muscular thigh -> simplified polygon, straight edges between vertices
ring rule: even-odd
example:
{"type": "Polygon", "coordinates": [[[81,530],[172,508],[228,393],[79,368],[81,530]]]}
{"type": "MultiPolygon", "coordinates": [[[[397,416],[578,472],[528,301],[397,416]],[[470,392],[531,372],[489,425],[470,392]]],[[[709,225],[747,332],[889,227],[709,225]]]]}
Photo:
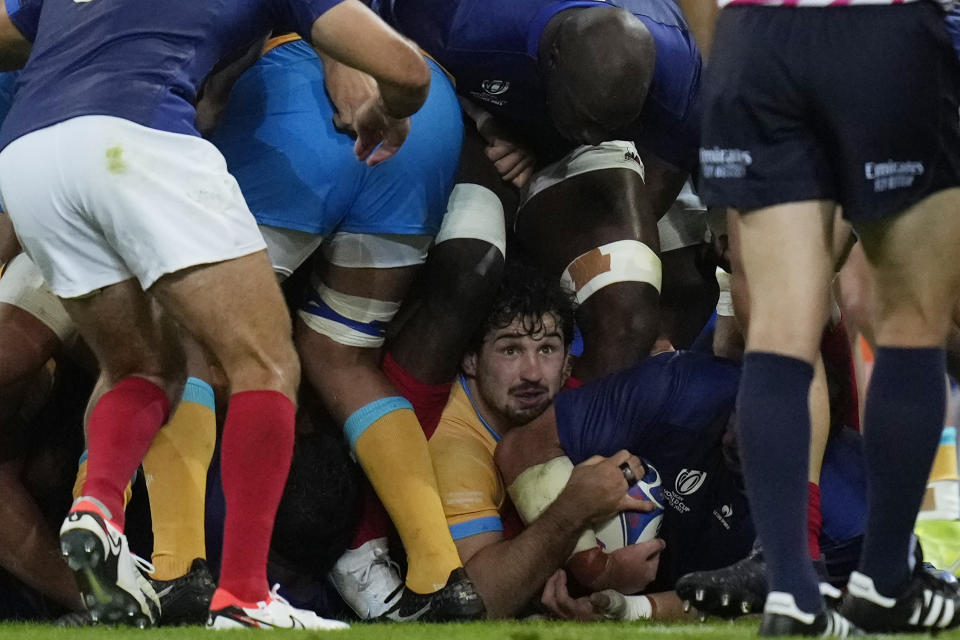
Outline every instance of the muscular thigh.
{"type": "Polygon", "coordinates": [[[626,239],[639,240],[656,251],[660,249],[656,218],[640,215],[641,208],[637,200],[637,187],[642,184],[642,178],[635,171],[624,169],[606,169],[582,174],[555,184],[527,201],[520,211],[516,227],[517,235],[527,251],[550,272],[560,274],[574,258],[604,244],[626,239]]]}

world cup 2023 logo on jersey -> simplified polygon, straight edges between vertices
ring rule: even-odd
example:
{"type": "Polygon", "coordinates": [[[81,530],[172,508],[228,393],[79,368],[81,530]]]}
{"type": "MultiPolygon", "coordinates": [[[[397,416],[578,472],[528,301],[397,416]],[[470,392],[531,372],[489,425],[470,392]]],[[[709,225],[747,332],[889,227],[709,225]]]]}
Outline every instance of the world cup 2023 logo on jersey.
{"type": "Polygon", "coordinates": [[[674,484],[673,490],[664,488],[663,495],[666,503],[677,512],[682,513],[687,513],[690,509],[685,503],[682,497],[689,496],[698,491],[703,485],[707,477],[707,473],[700,470],[683,468],[677,475],[674,484]]]}

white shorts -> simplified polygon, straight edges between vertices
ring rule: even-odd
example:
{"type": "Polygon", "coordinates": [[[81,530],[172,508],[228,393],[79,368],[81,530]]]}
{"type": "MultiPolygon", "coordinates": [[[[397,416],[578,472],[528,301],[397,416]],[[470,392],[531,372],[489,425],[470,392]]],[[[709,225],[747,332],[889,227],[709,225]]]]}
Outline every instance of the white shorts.
{"type": "Polygon", "coordinates": [[[261,225],[260,230],[266,243],[268,255],[275,272],[283,278],[287,278],[319,248],[328,262],[337,266],[352,268],[388,268],[412,266],[424,263],[433,239],[433,235],[379,234],[336,232],[325,239],[324,236],[307,232],[265,225],[261,225]]]}
{"type": "Polygon", "coordinates": [[[661,254],[670,251],[704,243],[708,236],[706,209],[693,190],[689,179],[684,185],[676,200],[669,210],[658,222],[658,227],[661,254]]]}
{"type": "Polygon", "coordinates": [[[53,292],[64,298],[78,297],[135,276],[145,290],[162,276],[196,265],[214,263],[254,253],[266,247],[234,178],[227,171],[223,157],[211,143],[198,137],[161,131],[109,116],[82,116],[22,136],[0,152],[0,200],[12,220],[23,247],[37,265],[53,292]]]}
{"type": "Polygon", "coordinates": [[[557,184],[575,176],[594,171],[608,169],[626,169],[634,171],[644,178],[644,166],[633,142],[616,140],[604,142],[598,145],[578,147],[561,159],[541,169],[532,176],[521,198],[520,208],[539,193],[557,184]]]}
{"type": "Polygon", "coordinates": [[[70,344],[77,333],[75,325],[58,297],[50,290],[37,267],[26,254],[21,253],[7,264],[0,278],[0,302],[9,304],[22,309],[34,316],[55,333],[63,344],[70,344]]]}

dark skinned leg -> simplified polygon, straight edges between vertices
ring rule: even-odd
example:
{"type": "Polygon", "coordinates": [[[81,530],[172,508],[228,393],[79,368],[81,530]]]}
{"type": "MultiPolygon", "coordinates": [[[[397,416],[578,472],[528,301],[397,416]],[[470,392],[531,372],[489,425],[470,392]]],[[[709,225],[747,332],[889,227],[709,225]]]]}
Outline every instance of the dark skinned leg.
{"type": "MultiPolygon", "coordinates": [[[[536,263],[558,278],[575,258],[605,244],[621,240],[639,240],[659,254],[658,217],[639,199],[642,180],[638,174],[628,169],[605,169],[582,174],[561,182],[538,194],[525,204],[518,217],[517,236],[536,263]]],[[[583,335],[585,347],[584,354],[577,362],[574,374],[582,380],[589,380],[635,363],[647,356],[660,331],[659,294],[651,284],[639,282],[619,282],[599,290],[581,305],[577,313],[577,323],[583,335]]]]}

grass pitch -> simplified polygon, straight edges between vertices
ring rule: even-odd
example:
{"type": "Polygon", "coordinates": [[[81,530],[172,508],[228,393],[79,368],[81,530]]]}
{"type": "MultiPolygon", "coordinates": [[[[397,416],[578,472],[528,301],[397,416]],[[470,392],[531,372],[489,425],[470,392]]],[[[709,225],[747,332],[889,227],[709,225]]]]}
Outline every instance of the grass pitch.
{"type": "MultiPolygon", "coordinates": [[[[583,638],[602,640],[636,640],[640,638],[654,640],[742,640],[756,638],[758,618],[735,622],[711,621],[701,624],[664,624],[611,622],[605,623],[538,622],[491,622],[454,625],[434,624],[354,624],[348,631],[328,632],[302,631],[211,631],[198,627],[149,629],[103,628],[64,629],[40,624],[0,624],[0,638],[16,638],[26,640],[91,640],[95,638],[110,640],[252,640],[254,633],[280,633],[285,639],[296,635],[302,638],[324,637],[333,640],[573,640],[583,638]]],[[[939,634],[938,640],[960,640],[960,630],[939,634]]],[[[930,638],[926,635],[894,636],[900,638],[930,638]]]]}

